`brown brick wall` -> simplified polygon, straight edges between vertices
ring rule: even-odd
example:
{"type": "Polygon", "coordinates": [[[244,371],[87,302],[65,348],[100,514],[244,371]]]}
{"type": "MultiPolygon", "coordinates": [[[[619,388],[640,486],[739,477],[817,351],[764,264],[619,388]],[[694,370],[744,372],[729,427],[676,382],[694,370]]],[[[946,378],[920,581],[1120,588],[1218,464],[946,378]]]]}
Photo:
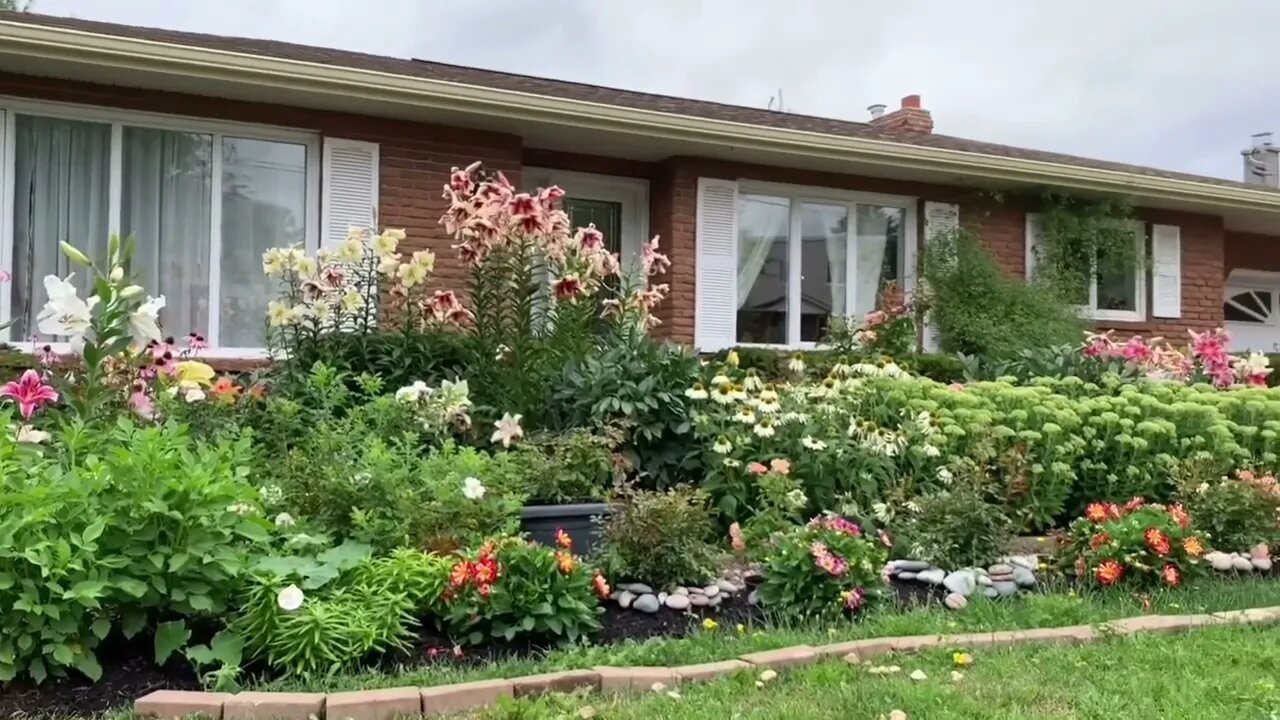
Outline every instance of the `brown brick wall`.
{"type": "Polygon", "coordinates": [[[1223,270],[1223,277],[1229,276],[1234,269],[1248,269],[1268,271],[1280,271],[1280,236],[1233,232],[1227,232],[1225,236],[1225,248],[1223,270]]]}

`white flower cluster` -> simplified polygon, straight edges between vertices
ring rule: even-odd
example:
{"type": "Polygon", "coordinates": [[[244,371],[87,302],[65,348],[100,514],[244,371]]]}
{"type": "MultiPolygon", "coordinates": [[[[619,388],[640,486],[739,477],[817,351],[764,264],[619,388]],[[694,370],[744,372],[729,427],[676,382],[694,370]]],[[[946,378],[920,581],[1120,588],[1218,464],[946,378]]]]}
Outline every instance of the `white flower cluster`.
{"type": "Polygon", "coordinates": [[[438,388],[434,388],[421,381],[416,381],[410,385],[399,388],[394,395],[397,402],[415,407],[420,421],[426,429],[441,429],[453,426],[464,428],[470,426],[469,410],[473,406],[469,396],[469,387],[466,380],[453,381],[443,380],[438,388]]]}

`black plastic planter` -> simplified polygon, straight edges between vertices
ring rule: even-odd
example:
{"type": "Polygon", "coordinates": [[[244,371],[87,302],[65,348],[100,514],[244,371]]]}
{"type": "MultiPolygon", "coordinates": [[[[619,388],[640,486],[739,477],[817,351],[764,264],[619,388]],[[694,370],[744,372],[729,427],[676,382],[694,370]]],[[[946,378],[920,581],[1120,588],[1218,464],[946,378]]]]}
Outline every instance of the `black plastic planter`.
{"type": "Polygon", "coordinates": [[[521,509],[521,530],[529,535],[531,539],[548,546],[554,546],[556,529],[563,529],[574,540],[574,553],[580,555],[590,555],[597,549],[600,541],[600,532],[596,524],[592,522],[592,518],[607,515],[609,507],[604,503],[581,503],[558,505],[534,505],[526,506],[521,509]]]}

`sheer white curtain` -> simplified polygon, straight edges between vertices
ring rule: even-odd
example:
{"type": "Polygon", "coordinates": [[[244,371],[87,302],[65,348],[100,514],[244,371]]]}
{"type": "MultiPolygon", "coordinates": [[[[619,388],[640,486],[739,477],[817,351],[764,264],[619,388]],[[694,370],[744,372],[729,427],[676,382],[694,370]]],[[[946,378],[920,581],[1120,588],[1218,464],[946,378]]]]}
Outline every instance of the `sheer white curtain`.
{"type": "Polygon", "coordinates": [[[829,278],[831,308],[830,314],[833,318],[846,316],[848,235],[847,230],[847,211],[845,207],[831,206],[808,206],[805,215],[813,214],[817,232],[825,239],[827,270],[829,278]]]}
{"type": "MultiPolygon", "coordinates": [[[[856,262],[855,297],[851,315],[859,318],[875,309],[878,295],[885,277],[886,256],[887,252],[897,253],[897,229],[901,225],[895,220],[901,209],[859,205],[857,211],[856,262]]],[[[896,263],[891,263],[894,267],[893,276],[897,274],[896,263]]]]}
{"type": "Polygon", "coordinates": [[[67,241],[95,259],[105,258],[109,229],[109,174],[111,134],[110,125],[22,115],[16,117],[15,157],[13,278],[11,313],[20,320],[10,332],[15,341],[36,338],[35,316],[46,301],[42,280],[48,273],[64,277],[74,271],[83,297],[91,286],[91,278],[83,268],[73,268],[58,246],[60,242],[67,241]]]}
{"type": "Polygon", "coordinates": [[[225,347],[250,348],[263,346],[265,339],[265,311],[276,289],[273,281],[262,274],[261,255],[270,248],[301,244],[305,241],[306,203],[306,147],[301,144],[228,137],[223,139],[221,191],[222,195],[221,280],[218,343],[225,347]]]}
{"type": "Polygon", "coordinates": [[[740,309],[744,306],[776,242],[789,236],[790,205],[788,199],[758,196],[744,196],[740,219],[737,278],[737,301],[740,309]]]}
{"type": "Polygon", "coordinates": [[[210,241],[211,237],[212,174],[211,135],[125,127],[123,135],[122,236],[131,236],[137,241],[132,271],[148,293],[165,295],[166,305],[161,314],[162,325],[170,335],[183,336],[191,332],[208,335],[210,241]]]}

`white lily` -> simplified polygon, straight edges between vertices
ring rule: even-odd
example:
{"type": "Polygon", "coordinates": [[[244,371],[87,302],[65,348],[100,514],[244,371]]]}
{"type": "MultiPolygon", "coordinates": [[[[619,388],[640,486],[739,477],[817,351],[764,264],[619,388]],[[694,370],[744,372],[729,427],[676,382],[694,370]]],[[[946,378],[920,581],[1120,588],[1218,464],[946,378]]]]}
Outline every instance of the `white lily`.
{"type": "Polygon", "coordinates": [[[141,346],[152,340],[158,342],[162,341],[164,337],[158,323],[158,312],[167,305],[164,295],[157,297],[148,297],[130,316],[129,320],[134,338],[141,346]]]}
{"type": "Polygon", "coordinates": [[[100,299],[95,295],[83,300],[77,296],[77,289],[72,282],[74,273],[63,279],[51,274],[46,276],[43,281],[49,300],[37,316],[37,328],[42,334],[69,337],[73,352],[78,354],[83,348],[85,334],[91,329],[91,320],[92,310],[100,299]]]}

